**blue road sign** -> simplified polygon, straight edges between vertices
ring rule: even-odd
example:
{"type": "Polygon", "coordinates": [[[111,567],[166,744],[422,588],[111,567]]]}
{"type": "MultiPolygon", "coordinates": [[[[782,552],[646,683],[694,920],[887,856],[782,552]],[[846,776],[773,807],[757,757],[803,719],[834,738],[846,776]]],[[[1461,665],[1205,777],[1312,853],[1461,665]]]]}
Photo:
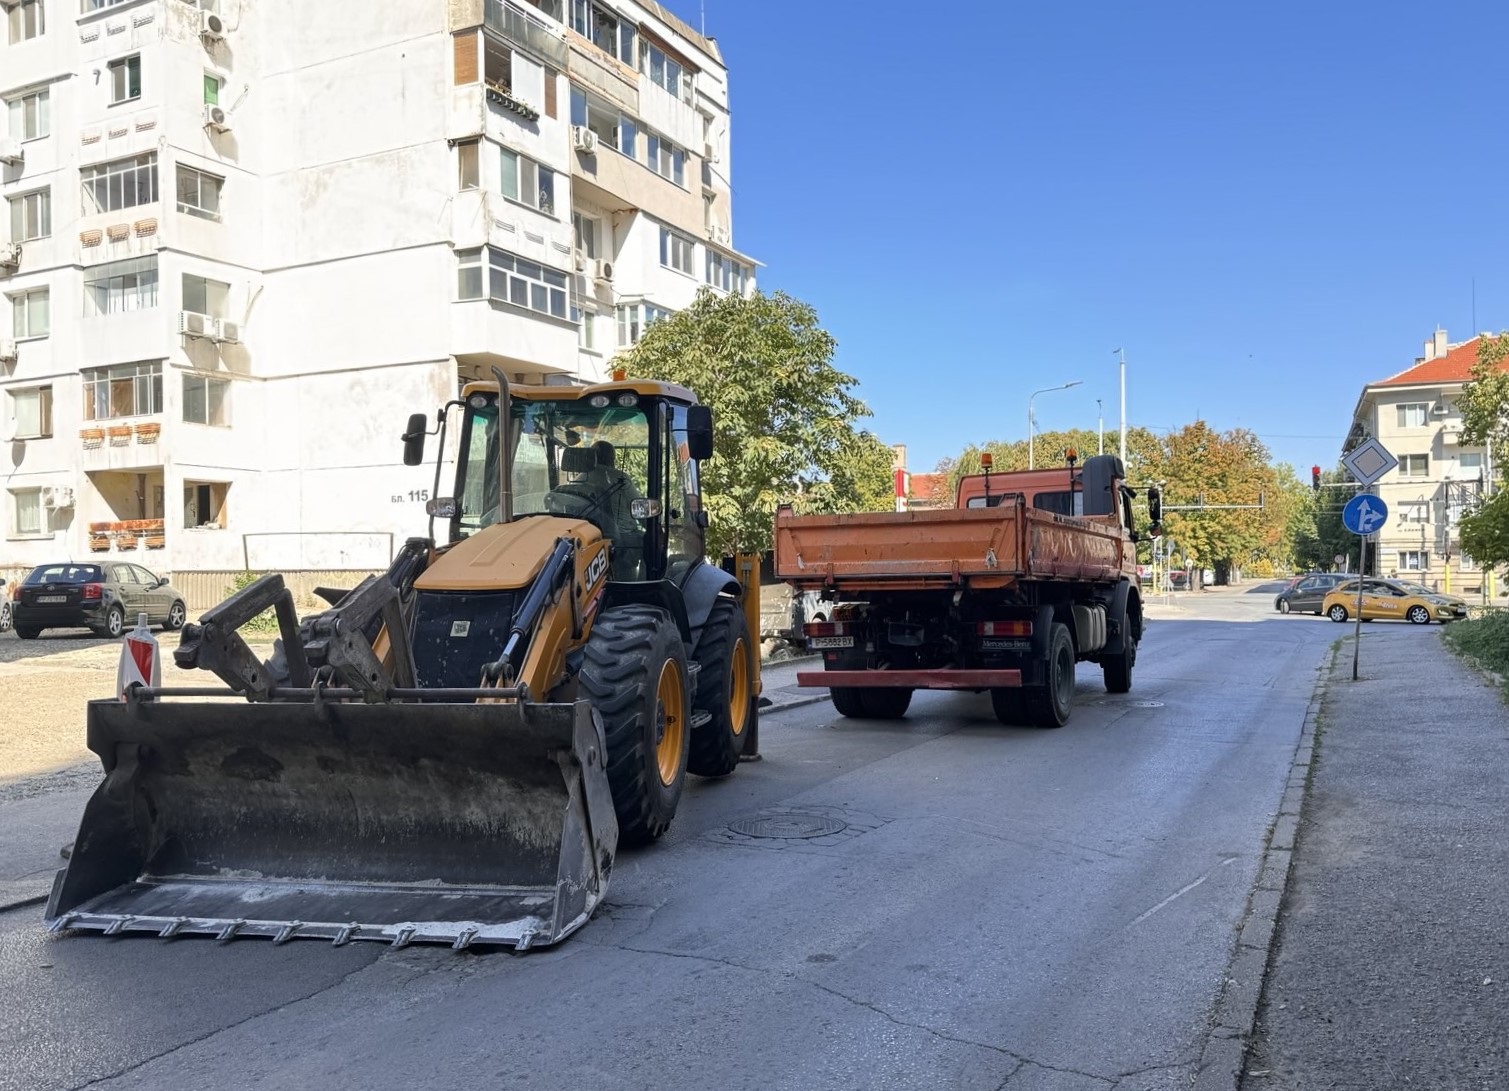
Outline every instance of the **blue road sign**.
{"type": "Polygon", "coordinates": [[[1364,536],[1375,533],[1385,525],[1388,514],[1388,507],[1379,497],[1364,493],[1353,497],[1345,506],[1342,513],[1342,521],[1347,530],[1357,535],[1364,536]]]}

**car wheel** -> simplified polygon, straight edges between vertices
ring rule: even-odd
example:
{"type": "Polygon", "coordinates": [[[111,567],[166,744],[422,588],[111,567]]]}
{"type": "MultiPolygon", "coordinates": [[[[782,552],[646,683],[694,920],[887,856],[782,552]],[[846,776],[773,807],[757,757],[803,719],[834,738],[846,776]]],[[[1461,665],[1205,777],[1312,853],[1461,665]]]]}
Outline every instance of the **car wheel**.
{"type": "Polygon", "coordinates": [[[1279,612],[1282,614],[1289,614],[1291,611],[1291,606],[1288,600],[1280,601],[1279,608],[1279,612]]]}
{"type": "Polygon", "coordinates": [[[169,609],[165,623],[165,629],[172,631],[180,630],[183,626],[186,618],[186,606],[180,601],[175,601],[169,609]]]}
{"type": "Polygon", "coordinates": [[[1349,617],[1349,613],[1346,607],[1340,604],[1334,604],[1327,612],[1327,614],[1333,622],[1341,623],[1347,621],[1349,617]]]}
{"type": "Polygon", "coordinates": [[[1406,613],[1406,617],[1411,623],[1419,625],[1428,625],[1432,619],[1429,610],[1422,606],[1417,605],[1410,608],[1406,613]]]}
{"type": "Polygon", "coordinates": [[[113,604],[108,610],[104,626],[104,635],[111,638],[118,638],[122,635],[125,625],[124,611],[119,604],[113,604]]]}
{"type": "Polygon", "coordinates": [[[19,638],[25,640],[32,640],[37,638],[42,629],[38,628],[17,625],[15,630],[19,638]]]}
{"type": "Polygon", "coordinates": [[[0,632],[9,631],[12,627],[12,612],[9,602],[0,603],[0,632]]]}

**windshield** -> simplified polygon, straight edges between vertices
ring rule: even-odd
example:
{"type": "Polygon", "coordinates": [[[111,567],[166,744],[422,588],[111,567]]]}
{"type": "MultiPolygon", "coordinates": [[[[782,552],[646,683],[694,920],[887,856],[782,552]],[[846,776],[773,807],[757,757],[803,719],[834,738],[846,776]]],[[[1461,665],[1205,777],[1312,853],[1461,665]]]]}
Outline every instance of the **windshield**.
{"type": "MultiPolygon", "coordinates": [[[[620,528],[631,531],[628,503],[648,494],[649,428],[645,412],[639,405],[593,405],[588,401],[529,401],[516,398],[511,402],[512,504],[514,517],[543,513],[582,516],[607,525],[606,534],[620,528]]],[[[466,535],[499,521],[498,411],[495,398],[474,397],[468,406],[458,486],[460,530],[466,535]]]]}

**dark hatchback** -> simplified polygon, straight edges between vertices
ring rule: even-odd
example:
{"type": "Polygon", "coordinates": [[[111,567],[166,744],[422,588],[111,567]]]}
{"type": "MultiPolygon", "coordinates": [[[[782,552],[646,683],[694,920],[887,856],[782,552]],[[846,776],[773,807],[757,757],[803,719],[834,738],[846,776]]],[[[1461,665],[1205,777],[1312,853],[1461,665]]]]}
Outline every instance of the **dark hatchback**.
{"type": "Polygon", "coordinates": [[[149,624],[160,624],[170,630],[182,628],[187,613],[182,597],[165,578],[159,578],[144,567],[128,562],[109,562],[101,564],[56,563],[37,566],[15,590],[12,606],[12,622],[19,638],[34,639],[46,628],[88,627],[101,636],[117,637],[135,623],[139,614],[147,613],[149,624]]]}
{"type": "Polygon", "coordinates": [[[1276,596],[1273,607],[1281,613],[1301,612],[1320,615],[1325,597],[1336,585],[1356,577],[1342,573],[1315,573],[1311,572],[1296,579],[1287,588],[1276,596]]]}

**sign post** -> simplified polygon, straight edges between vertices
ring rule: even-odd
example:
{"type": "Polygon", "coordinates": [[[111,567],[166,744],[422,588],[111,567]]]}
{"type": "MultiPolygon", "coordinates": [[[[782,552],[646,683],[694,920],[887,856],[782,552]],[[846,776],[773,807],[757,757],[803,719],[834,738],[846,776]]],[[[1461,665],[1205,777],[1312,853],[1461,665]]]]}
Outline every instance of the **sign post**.
{"type": "Polygon", "coordinates": [[[1386,504],[1379,498],[1369,493],[1360,493],[1347,502],[1342,513],[1342,521],[1347,530],[1360,537],[1360,558],[1357,584],[1358,588],[1357,605],[1354,627],[1354,648],[1353,681],[1359,680],[1360,637],[1364,599],[1364,582],[1366,570],[1366,548],[1369,537],[1386,523],[1388,512],[1386,504]]]}

